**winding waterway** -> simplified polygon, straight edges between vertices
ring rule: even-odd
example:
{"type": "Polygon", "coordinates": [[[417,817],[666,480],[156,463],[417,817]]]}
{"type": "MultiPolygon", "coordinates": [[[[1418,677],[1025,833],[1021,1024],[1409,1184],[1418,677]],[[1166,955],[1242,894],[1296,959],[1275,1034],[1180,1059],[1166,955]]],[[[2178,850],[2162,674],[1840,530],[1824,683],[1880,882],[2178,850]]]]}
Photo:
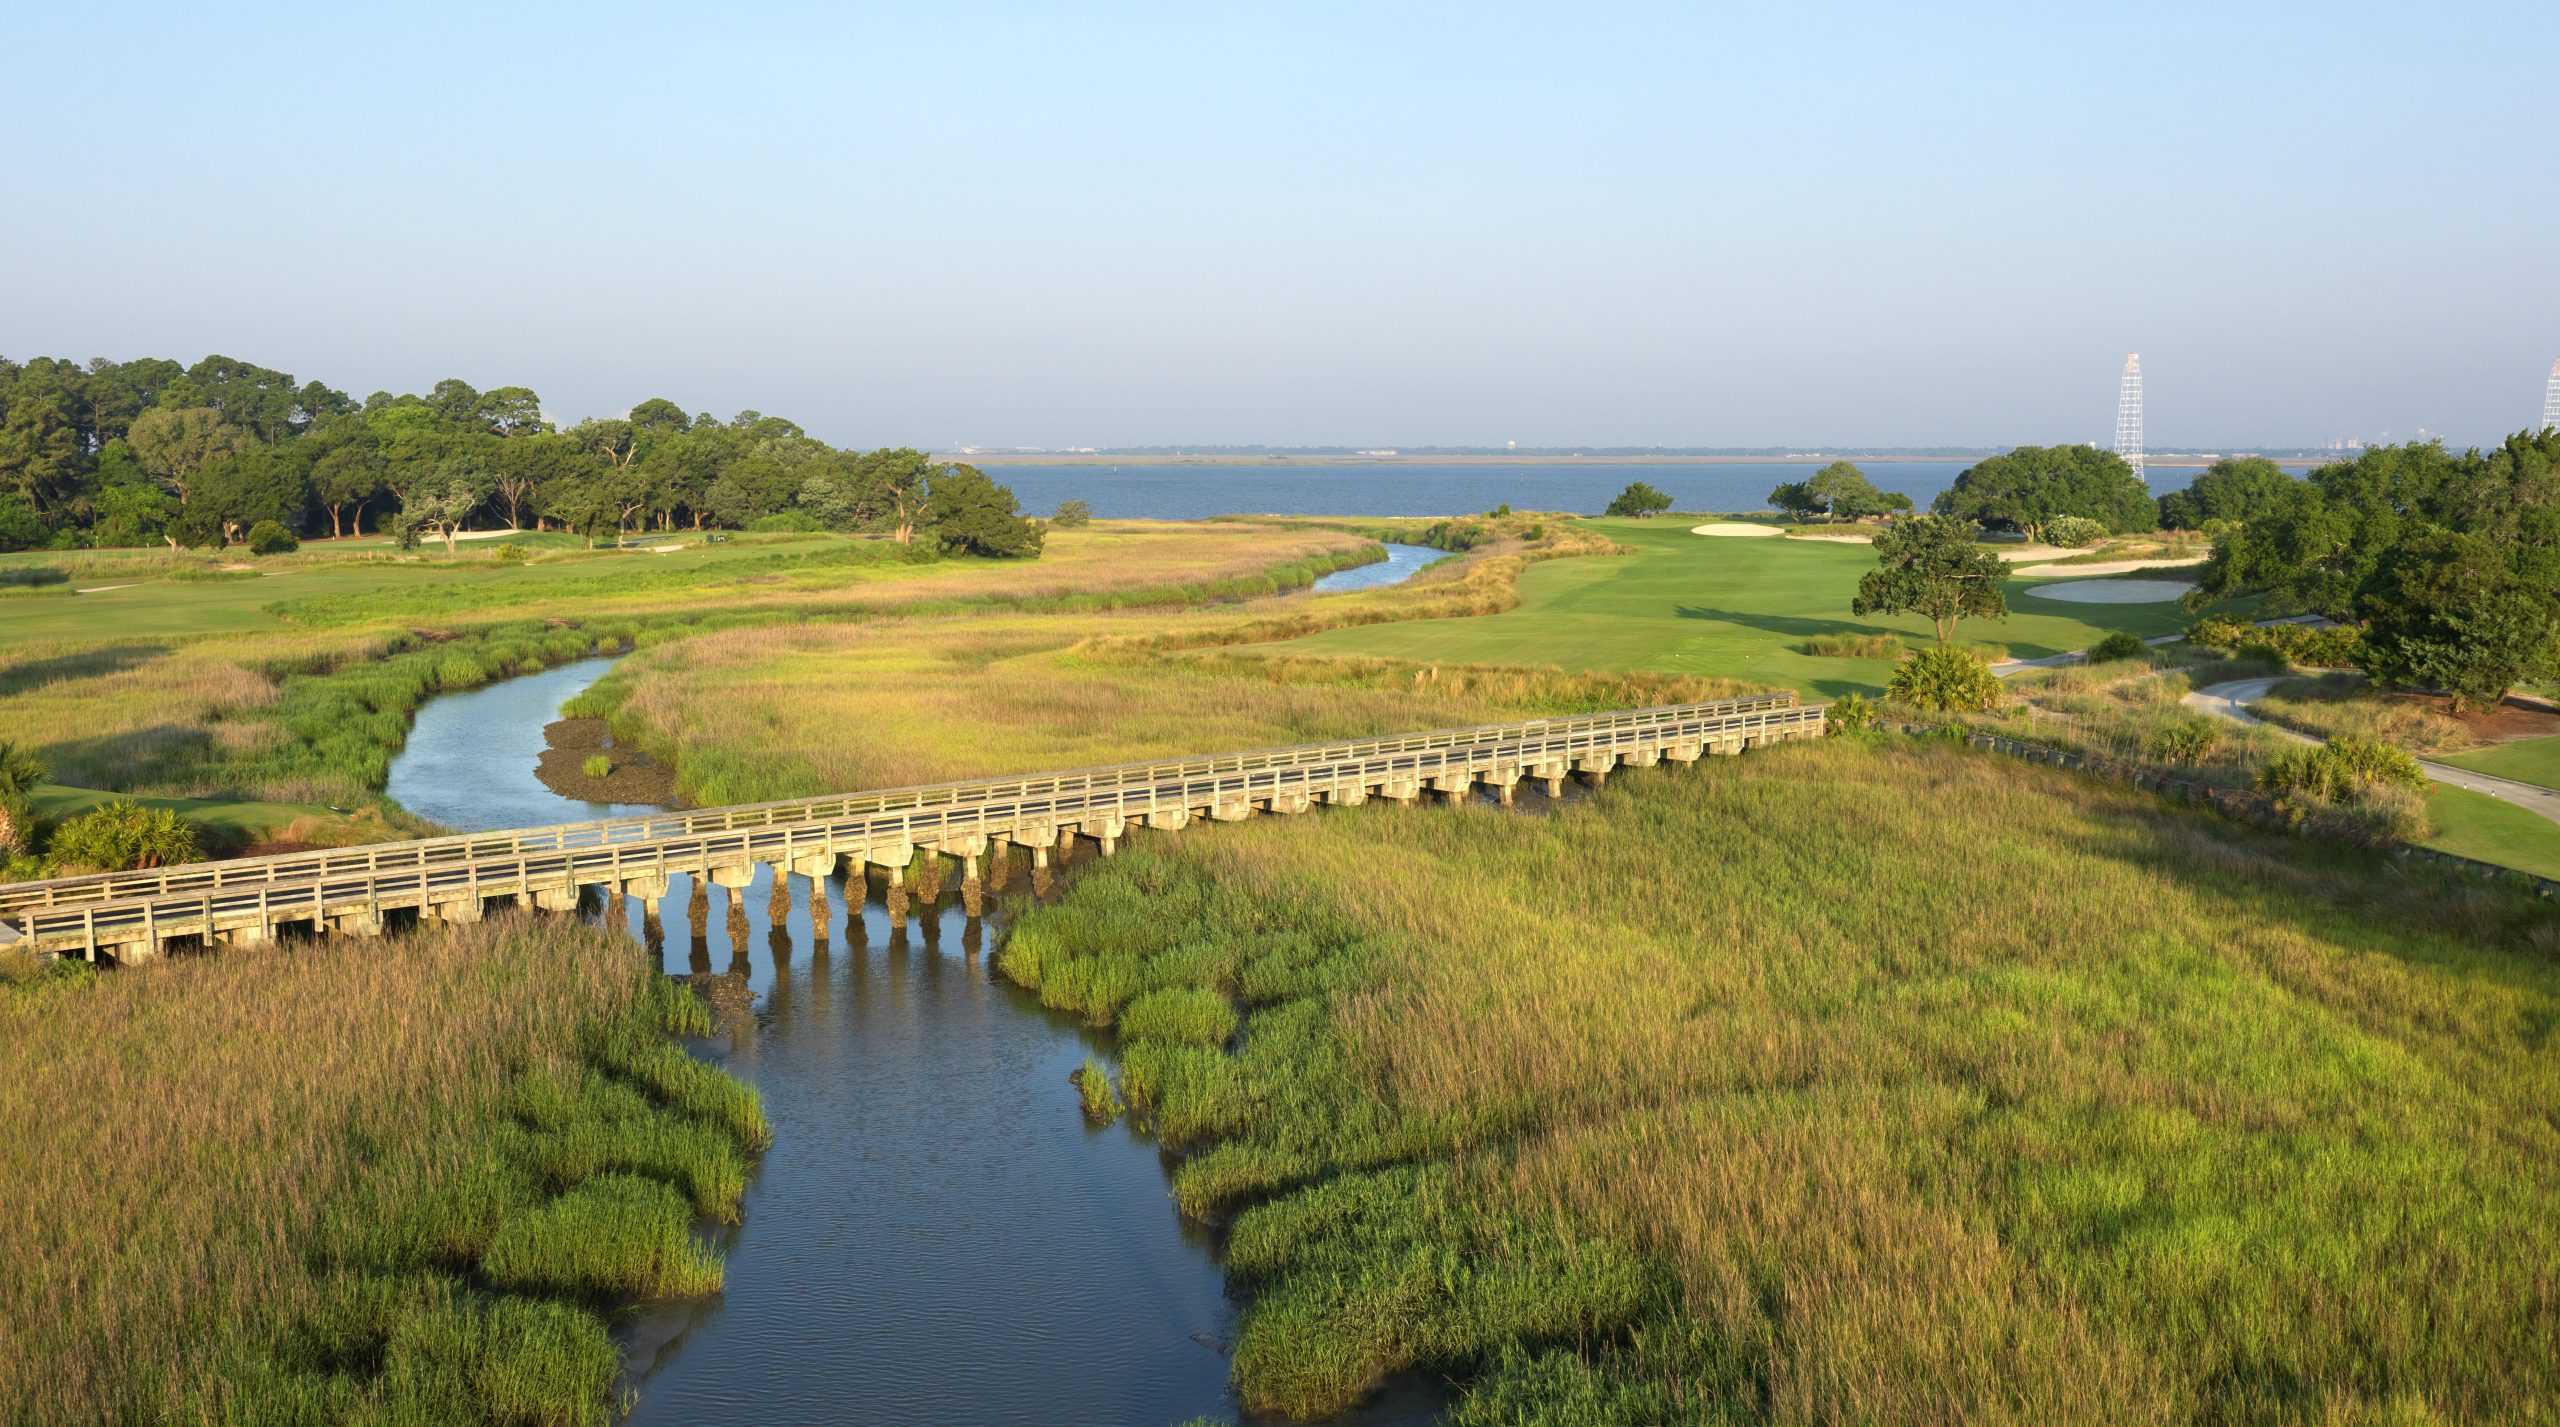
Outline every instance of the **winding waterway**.
{"type": "MultiPolygon", "coordinates": [[[[775,919],[769,868],[735,895],[711,887],[701,920],[689,918],[690,880],[676,877],[658,921],[627,901],[628,927],[672,974],[694,976],[731,1014],[725,1063],[760,1087],[776,1136],[747,1190],[742,1226],[728,1234],[725,1293],[650,1313],[630,1335],[637,1424],[1159,1424],[1239,1417],[1226,1362],[1238,1318],[1206,1233],[1176,1215],[1159,1150],[1124,1124],[1096,1129],[1082,1117],[1067,1077],[1102,1041],[992,972],[999,921],[969,925],[951,893],[898,930],[857,880],[819,883],[791,877],[786,911],[775,919]]],[[[545,723],[614,662],[598,657],[426,704],[388,784],[404,805],[462,831],[531,825],[629,812],[562,798],[534,778],[545,723]]],[[[1385,1427],[1431,1420],[1446,1400],[1432,1383],[1400,1382],[1342,1422],[1385,1427]]],[[[1402,546],[1371,584],[1404,577],[1440,552],[1402,546]]]]}

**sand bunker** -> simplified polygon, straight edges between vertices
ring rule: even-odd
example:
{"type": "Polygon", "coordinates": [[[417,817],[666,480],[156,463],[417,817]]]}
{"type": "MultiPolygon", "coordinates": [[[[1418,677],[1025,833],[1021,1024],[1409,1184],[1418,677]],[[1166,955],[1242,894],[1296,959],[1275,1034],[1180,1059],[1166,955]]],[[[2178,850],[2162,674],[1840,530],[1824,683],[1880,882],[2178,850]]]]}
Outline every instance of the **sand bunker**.
{"type": "Polygon", "coordinates": [[[2163,580],[2093,579],[2029,587],[2021,593],[2045,599],[2068,602],[2100,604],[2129,604],[2174,602],[2195,588],[2191,582],[2163,580]]]}
{"type": "Polygon", "coordinates": [[[1735,522],[1713,522],[1693,527],[1690,533],[1703,536],[1732,537],[1780,537],[1785,533],[1777,527],[1735,522]]]}
{"type": "Polygon", "coordinates": [[[2131,558],[2123,560],[2079,563],[2052,563],[2036,565],[2012,571],[2014,575],[2028,577],[2064,577],[2078,575],[2102,575],[2119,574],[2141,569],[2186,567],[2203,564],[2210,557],[2199,555],[2190,557],[2131,558]]]}

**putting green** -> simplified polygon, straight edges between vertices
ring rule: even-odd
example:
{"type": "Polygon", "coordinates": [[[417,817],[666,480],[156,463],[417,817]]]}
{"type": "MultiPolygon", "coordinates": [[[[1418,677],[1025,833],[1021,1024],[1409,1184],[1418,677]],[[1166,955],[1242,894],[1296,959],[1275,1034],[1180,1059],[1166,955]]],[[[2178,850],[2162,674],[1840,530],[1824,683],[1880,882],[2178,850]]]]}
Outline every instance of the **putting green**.
{"type": "MultiPolygon", "coordinates": [[[[1849,610],[1860,577],[1876,564],[1866,545],[1787,539],[1700,539],[1684,524],[1598,518],[1584,523],[1634,548],[1633,556],[1557,559],[1532,566],[1522,578],[1520,607],[1497,615],[1344,628],[1260,648],[1276,652],[1374,655],[1430,663],[1518,664],[1721,676],[1794,689],[1813,698],[1881,691],[1892,661],[1806,655],[1799,646],[1816,634],[1895,634],[1916,645],[1931,638],[1929,623],[1912,616],[1855,616],[1849,610]]],[[[2015,598],[2020,587],[2013,581],[2008,619],[1963,621],[1959,639],[2005,643],[2016,657],[2030,658],[2080,649],[2119,629],[2146,638],[2181,631],[2190,617],[2175,604],[2073,605],[2015,598]]]]}

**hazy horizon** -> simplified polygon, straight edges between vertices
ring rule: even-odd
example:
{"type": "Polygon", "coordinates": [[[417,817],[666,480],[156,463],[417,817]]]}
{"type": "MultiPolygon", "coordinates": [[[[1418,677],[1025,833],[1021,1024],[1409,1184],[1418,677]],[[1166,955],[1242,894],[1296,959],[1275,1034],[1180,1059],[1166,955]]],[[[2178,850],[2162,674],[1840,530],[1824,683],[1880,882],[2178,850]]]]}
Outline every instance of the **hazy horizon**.
{"type": "Polygon", "coordinates": [[[443,377],[534,387],[561,417],[610,414],[652,395],[725,416],[752,406],[840,443],[930,446],[1441,445],[1922,448],[2109,439],[2119,363],[2142,353],[2154,446],[2301,448],[2348,437],[2486,443],[2535,420],[2560,329],[2549,242],[2560,214],[2542,68],[2560,29],[2552,6],[2336,14],[2314,6],[2152,6],[2063,17],[2035,7],[1721,18],[1680,8],[1152,10],[1066,16],[1006,5],[916,12],[749,5],[709,20],[599,8],[445,7],[432,18],[331,8],[42,10],[19,17],[10,76],[22,116],[52,116],[51,197],[0,228],[0,352],[14,358],[234,355],[350,390],[424,390],[443,377]]]}

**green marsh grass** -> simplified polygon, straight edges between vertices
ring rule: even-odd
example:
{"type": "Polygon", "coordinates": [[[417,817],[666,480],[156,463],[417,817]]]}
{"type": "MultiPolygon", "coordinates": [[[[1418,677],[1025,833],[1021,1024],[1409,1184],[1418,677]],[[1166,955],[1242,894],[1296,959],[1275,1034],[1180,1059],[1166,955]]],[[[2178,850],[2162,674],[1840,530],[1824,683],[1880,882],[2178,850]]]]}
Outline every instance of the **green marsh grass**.
{"type": "Polygon", "coordinates": [[[2560,968],[2552,910],[2528,897],[2194,814],[2141,793],[1941,743],[1866,736],[1614,779],[1593,800],[1532,817],[1481,807],[1348,810],[1182,833],[1086,870],[1058,905],[1023,912],[1000,968],[1093,1019],[1120,1023],[1122,1087],[1184,1155],[1175,1188],[1186,1213],[1229,1221],[1228,1266],[1252,1291],[1233,1363],[1248,1408],[1309,1416],[1337,1410],[1401,1367],[1465,1378],[1459,1423],[2535,1421],[2560,1397],[2549,1266],[2560,1259],[2560,968]],[[1243,1016],[1232,1047],[1130,1034],[1139,1008],[1166,989],[1212,990],[1243,1016]]]}
{"type": "Polygon", "coordinates": [[[666,1040],[706,1028],[699,1001],[662,983],[622,936],[601,928],[508,915],[479,925],[279,951],[178,957],[109,974],[31,969],[0,986],[0,1140],[21,1230],[0,1247],[0,1422],[241,1421],[606,1424],[619,1413],[619,1357],[602,1314],[636,1297],[716,1288],[719,1263],[692,1237],[695,1218],[735,1219],[749,1152],[770,1138],[751,1091],[666,1040]]]}

